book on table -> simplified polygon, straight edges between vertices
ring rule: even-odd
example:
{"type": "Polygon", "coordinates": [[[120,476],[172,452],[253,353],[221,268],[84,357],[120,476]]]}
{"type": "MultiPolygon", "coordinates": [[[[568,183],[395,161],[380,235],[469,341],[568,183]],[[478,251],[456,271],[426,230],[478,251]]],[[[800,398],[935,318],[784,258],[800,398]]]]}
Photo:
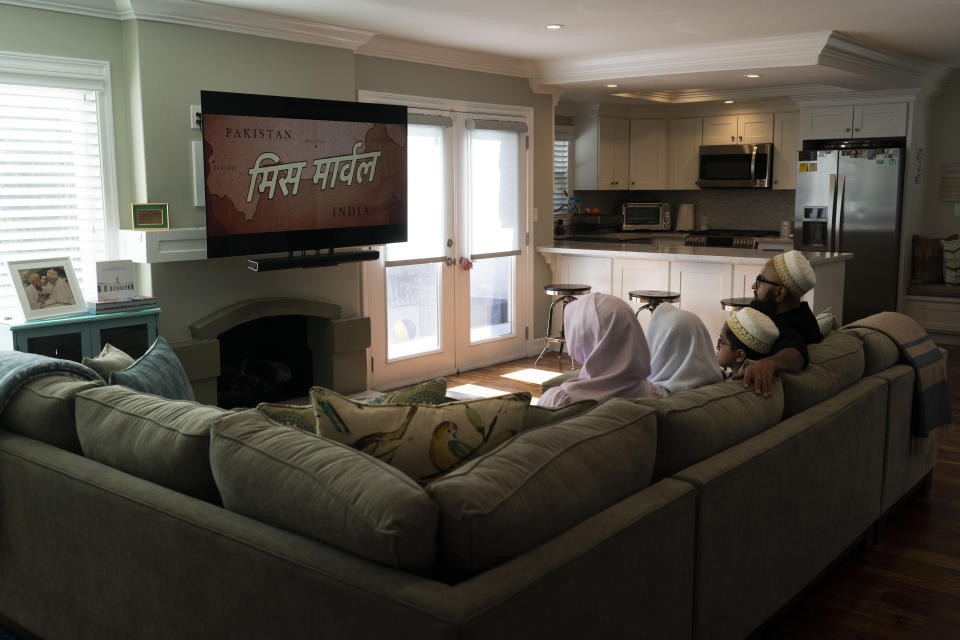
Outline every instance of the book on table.
{"type": "Polygon", "coordinates": [[[103,300],[91,301],[87,303],[87,307],[88,313],[95,314],[114,313],[154,308],[158,306],[157,298],[150,296],[131,296],[112,300],[103,300]]]}

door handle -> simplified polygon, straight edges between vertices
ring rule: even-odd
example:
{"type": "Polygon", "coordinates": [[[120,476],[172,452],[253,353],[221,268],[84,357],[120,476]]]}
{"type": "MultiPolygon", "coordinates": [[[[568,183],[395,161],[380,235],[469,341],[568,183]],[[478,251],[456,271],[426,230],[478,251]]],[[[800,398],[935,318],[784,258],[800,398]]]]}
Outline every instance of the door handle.
{"type": "Polygon", "coordinates": [[[448,256],[445,260],[446,265],[449,266],[456,264],[456,260],[448,256]]]}
{"type": "Polygon", "coordinates": [[[741,136],[739,136],[739,141],[741,141],[742,143],[743,137],[741,136]]]}
{"type": "Polygon", "coordinates": [[[844,218],[845,182],[845,174],[839,174],[837,185],[837,197],[836,212],[835,235],[836,239],[832,248],[833,251],[842,251],[842,233],[844,218]]]}
{"type": "Polygon", "coordinates": [[[735,136],[731,136],[731,142],[735,142],[735,136]]]}

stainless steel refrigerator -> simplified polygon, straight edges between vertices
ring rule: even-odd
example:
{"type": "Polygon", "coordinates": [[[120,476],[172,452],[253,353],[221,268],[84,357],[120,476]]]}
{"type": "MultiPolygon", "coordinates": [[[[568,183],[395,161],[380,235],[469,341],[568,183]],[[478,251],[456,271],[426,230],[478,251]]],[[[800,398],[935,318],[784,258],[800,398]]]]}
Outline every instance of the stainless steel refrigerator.
{"type": "Polygon", "coordinates": [[[904,138],[822,141],[806,141],[798,156],[795,210],[794,244],[796,249],[808,251],[851,252],[856,256],[845,264],[844,303],[841,317],[845,324],[880,311],[895,311],[897,307],[901,200],[905,149],[904,138]]]}

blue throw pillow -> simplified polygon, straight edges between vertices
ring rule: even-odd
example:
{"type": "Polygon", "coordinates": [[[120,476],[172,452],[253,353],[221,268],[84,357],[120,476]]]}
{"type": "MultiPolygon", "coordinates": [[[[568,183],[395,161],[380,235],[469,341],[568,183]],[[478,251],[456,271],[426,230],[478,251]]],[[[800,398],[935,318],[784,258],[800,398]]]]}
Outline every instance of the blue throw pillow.
{"type": "Polygon", "coordinates": [[[193,391],[184,368],[173,350],[162,337],[158,337],[145,354],[124,370],[110,372],[109,383],[113,385],[121,385],[136,390],[175,400],[195,400],[193,391]]]}

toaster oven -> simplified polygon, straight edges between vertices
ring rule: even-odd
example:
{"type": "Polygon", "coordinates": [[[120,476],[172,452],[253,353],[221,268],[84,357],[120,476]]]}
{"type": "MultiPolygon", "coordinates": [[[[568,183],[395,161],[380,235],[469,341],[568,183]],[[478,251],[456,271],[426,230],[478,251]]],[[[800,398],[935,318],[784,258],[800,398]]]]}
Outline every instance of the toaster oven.
{"type": "Polygon", "coordinates": [[[671,229],[671,204],[660,202],[628,202],[622,204],[621,210],[622,214],[622,227],[623,231],[638,230],[646,230],[665,231],[671,229]]]}

